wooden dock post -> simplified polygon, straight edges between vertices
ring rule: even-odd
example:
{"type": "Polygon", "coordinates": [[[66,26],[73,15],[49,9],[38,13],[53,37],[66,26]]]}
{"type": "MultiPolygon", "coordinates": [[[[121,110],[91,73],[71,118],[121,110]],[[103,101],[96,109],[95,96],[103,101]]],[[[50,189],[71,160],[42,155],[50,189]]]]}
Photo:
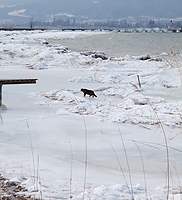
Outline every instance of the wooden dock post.
{"type": "Polygon", "coordinates": [[[141,88],[141,84],[140,80],[139,75],[137,75],[139,87],[141,88]]]}
{"type": "Polygon", "coordinates": [[[0,81],[0,109],[2,106],[2,83],[0,81]]]}
{"type": "Polygon", "coordinates": [[[3,97],[2,92],[2,87],[3,85],[12,84],[35,84],[37,80],[38,79],[0,79],[0,108],[2,108],[2,95],[3,97]]]}

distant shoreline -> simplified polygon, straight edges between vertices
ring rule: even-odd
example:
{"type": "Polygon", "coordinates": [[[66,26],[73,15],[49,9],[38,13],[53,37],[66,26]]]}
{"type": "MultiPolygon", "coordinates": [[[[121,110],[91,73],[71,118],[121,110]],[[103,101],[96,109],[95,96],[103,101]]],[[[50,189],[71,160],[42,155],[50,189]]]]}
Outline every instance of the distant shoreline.
{"type": "Polygon", "coordinates": [[[100,27],[102,28],[94,27],[89,28],[73,27],[57,27],[59,28],[53,27],[37,27],[33,28],[27,27],[0,27],[0,31],[27,31],[42,30],[40,31],[49,30],[67,31],[107,31],[112,32],[112,31],[116,32],[129,33],[140,33],[144,32],[148,33],[153,32],[157,33],[159,32],[164,33],[169,32],[178,33],[182,33],[182,28],[174,29],[156,28],[121,28],[110,28],[100,27]]]}

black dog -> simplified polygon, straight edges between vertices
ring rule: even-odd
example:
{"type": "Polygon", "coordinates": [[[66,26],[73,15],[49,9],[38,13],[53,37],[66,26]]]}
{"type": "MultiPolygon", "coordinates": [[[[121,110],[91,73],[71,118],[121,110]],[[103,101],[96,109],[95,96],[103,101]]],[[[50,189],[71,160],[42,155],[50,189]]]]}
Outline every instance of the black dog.
{"type": "Polygon", "coordinates": [[[83,89],[80,90],[84,93],[84,98],[86,95],[86,94],[93,97],[97,97],[95,93],[94,92],[94,91],[86,89],[81,88],[83,89]]]}

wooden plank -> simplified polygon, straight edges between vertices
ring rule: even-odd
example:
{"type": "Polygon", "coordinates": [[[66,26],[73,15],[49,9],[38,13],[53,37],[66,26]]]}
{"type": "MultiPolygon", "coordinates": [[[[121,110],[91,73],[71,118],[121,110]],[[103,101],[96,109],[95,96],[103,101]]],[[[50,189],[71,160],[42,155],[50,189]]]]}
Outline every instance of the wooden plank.
{"type": "Polygon", "coordinates": [[[38,79],[0,79],[0,83],[3,85],[12,84],[32,84],[36,83],[36,80],[38,79]]]}
{"type": "Polygon", "coordinates": [[[36,83],[37,79],[0,79],[0,110],[2,107],[2,87],[3,85],[14,84],[32,84],[36,83]]]}

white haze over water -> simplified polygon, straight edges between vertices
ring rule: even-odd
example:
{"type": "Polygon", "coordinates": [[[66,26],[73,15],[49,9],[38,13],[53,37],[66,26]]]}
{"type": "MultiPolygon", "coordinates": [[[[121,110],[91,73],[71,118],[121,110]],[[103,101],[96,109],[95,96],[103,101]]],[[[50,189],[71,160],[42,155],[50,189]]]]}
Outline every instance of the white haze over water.
{"type": "MultiPolygon", "coordinates": [[[[95,58],[99,53],[87,52],[88,56],[70,50],[69,44],[77,45],[75,41],[97,38],[111,37],[111,33],[101,32],[61,32],[57,31],[9,32],[0,31],[0,79],[15,78],[37,78],[37,85],[3,85],[3,102],[8,110],[1,110],[0,147],[0,174],[12,180],[17,181],[28,189],[28,194],[45,199],[90,199],[94,200],[107,199],[134,199],[139,200],[148,198],[153,200],[166,199],[169,193],[169,199],[181,200],[181,175],[182,171],[181,152],[182,103],[181,82],[181,49],[173,49],[173,43],[162,51],[155,54],[150,54],[150,59],[145,60],[145,50],[139,54],[127,53],[116,57],[110,57],[106,60],[95,58]],[[87,88],[95,91],[97,98],[93,98],[88,96],[84,97],[80,90],[82,88],[87,88]],[[170,170],[169,185],[167,181],[167,171],[166,140],[168,145],[170,170]],[[138,86],[137,74],[139,76],[142,88],[138,86]]],[[[103,49],[84,49],[80,47],[76,50],[91,50],[95,51],[103,49]]],[[[164,43],[165,47],[169,45],[164,43]]]]}

